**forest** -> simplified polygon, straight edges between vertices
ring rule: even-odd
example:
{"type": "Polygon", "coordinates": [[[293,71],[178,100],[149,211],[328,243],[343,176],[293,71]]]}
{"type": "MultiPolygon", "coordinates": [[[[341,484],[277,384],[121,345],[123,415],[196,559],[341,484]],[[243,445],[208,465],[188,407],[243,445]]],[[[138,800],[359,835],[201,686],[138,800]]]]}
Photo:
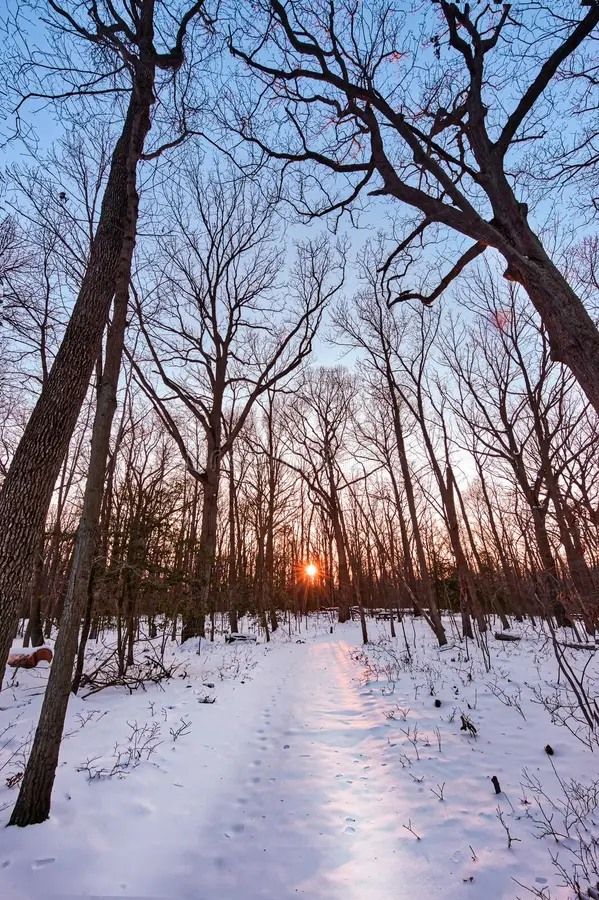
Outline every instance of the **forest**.
{"type": "Polygon", "coordinates": [[[599,328],[598,2],[399,0],[8,0],[0,15],[0,671],[0,810],[8,828],[0,838],[0,893],[9,900],[30,900],[46,884],[54,897],[289,898],[376,900],[409,897],[588,900],[599,897],[599,328]]]}

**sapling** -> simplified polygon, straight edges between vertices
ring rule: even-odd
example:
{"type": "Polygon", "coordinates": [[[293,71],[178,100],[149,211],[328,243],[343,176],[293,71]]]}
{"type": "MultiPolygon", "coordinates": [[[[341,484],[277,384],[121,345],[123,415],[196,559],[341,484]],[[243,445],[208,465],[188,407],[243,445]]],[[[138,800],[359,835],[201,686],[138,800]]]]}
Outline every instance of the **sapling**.
{"type": "Polygon", "coordinates": [[[498,820],[502,826],[506,834],[507,841],[507,845],[508,849],[511,849],[513,843],[517,842],[521,842],[521,839],[513,836],[508,826],[505,821],[503,813],[499,805],[496,810],[496,816],[498,820]]]}
{"type": "Polygon", "coordinates": [[[441,784],[437,784],[437,788],[430,788],[431,792],[437,797],[439,801],[444,801],[444,795],[445,781],[441,784]]]}
{"type": "Polygon", "coordinates": [[[403,828],[410,832],[416,839],[417,841],[421,841],[421,836],[415,831],[412,825],[411,819],[409,819],[408,825],[403,824],[403,828]]]}

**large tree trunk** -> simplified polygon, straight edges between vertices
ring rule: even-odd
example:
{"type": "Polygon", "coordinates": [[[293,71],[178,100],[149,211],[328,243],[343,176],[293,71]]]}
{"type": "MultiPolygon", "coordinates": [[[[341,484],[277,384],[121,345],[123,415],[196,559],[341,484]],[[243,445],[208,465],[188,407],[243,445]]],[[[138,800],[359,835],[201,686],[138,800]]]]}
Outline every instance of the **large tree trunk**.
{"type": "Polygon", "coordinates": [[[43,529],[53,489],[82,405],[100,348],[102,335],[119,275],[128,270],[135,238],[137,209],[136,170],[150,126],[150,110],[154,100],[153,87],[154,67],[140,67],[132,92],[122,132],[114,151],[97,229],[92,243],[89,260],[77,300],[53,366],[28,423],[0,492],[0,678],[3,678],[13,632],[31,573],[31,561],[43,529]]]}
{"type": "MultiPolygon", "coordinates": [[[[92,247],[90,262],[77,303],[86,326],[82,332],[72,329],[70,341],[80,339],[82,346],[72,346],[66,338],[76,316],[74,312],[59,353],[67,346],[59,373],[55,378],[53,441],[47,451],[54,454],[55,478],[78,414],[86,389],[94,363],[93,350],[98,353],[110,301],[115,296],[113,321],[108,333],[105,364],[99,389],[93,428],[90,461],[83,503],[54,658],[34,741],[17,802],[9,823],[22,826],[43,821],[48,816],[70,690],[80,622],[86,601],[98,534],[112,423],[116,406],[116,396],[126,324],[127,300],[138,215],[137,168],[151,124],[150,112],[154,101],[154,64],[140,66],[137,71],[122,132],[114,152],[98,228],[92,247]],[[59,412],[58,402],[68,408],[70,428],[60,430],[56,424],[59,412]],[[111,273],[111,283],[105,280],[102,265],[111,273]],[[105,234],[107,227],[117,233],[105,234]]],[[[44,519],[52,488],[51,465],[44,465],[45,480],[38,476],[38,489],[46,489],[44,519]]],[[[152,24],[151,17],[145,29],[151,40],[152,24]]],[[[49,386],[58,362],[58,358],[48,380],[49,386]]],[[[37,430],[43,425],[43,417],[38,417],[37,430]]],[[[44,406],[42,396],[36,408],[44,406]]],[[[24,534],[21,546],[27,541],[24,534]]]]}
{"type": "MultiPolygon", "coordinates": [[[[116,397],[126,322],[128,281],[130,270],[129,266],[124,284],[119,284],[115,301],[114,315],[107,341],[105,366],[98,392],[97,406],[92,435],[91,453],[81,519],[79,525],[54,658],[33,745],[16,805],[11,818],[11,824],[24,825],[42,821],[49,815],[51,795],[68,701],[80,622],[85,607],[97,541],[112,422],[116,406],[116,397]]],[[[135,216],[130,225],[135,228],[135,216]]]]}
{"type": "MultiPolygon", "coordinates": [[[[17,801],[9,823],[23,826],[44,821],[49,815],[52,791],[70,692],[80,624],[87,600],[94,555],[97,546],[100,516],[113,417],[116,409],[116,398],[126,322],[129,269],[124,284],[118,285],[113,318],[107,341],[105,364],[99,388],[92,436],[90,460],[81,518],[79,524],[54,657],[33,744],[17,801]]],[[[135,228],[135,217],[130,222],[135,228]]]]}
{"type": "Polygon", "coordinates": [[[508,264],[507,277],[522,284],[539,315],[546,331],[553,359],[563,363],[572,371],[595,410],[599,415],[599,332],[583,303],[546,253],[540,242],[527,224],[518,235],[510,235],[522,253],[517,257],[512,257],[504,251],[508,264]]]}

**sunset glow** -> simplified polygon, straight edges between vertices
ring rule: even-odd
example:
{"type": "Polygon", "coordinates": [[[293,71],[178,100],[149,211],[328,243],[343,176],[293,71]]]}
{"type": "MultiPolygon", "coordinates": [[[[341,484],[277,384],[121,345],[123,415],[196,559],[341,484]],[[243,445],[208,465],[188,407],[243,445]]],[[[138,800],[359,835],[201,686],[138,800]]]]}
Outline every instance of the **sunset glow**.
{"type": "Polygon", "coordinates": [[[90,897],[177,900],[510,900],[599,900],[599,229],[599,106],[590,89],[598,83],[599,0],[4,0],[0,0],[1,115],[0,207],[0,701],[0,834],[0,900],[90,897]]]}

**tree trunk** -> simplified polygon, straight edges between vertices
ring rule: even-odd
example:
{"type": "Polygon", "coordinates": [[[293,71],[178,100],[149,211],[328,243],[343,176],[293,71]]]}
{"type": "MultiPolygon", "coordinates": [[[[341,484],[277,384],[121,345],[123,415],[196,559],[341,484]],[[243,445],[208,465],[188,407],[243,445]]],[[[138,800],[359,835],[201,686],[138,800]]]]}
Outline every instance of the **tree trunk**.
{"type": "Polygon", "coordinates": [[[447,639],[435,596],[420,530],[420,521],[418,516],[411,473],[406,451],[398,403],[391,377],[389,381],[389,388],[391,393],[393,408],[394,431],[402,476],[410,518],[423,595],[423,606],[428,609],[429,622],[440,646],[447,645],[447,639]]]}
{"type": "Polygon", "coordinates": [[[78,693],[83,673],[85,658],[85,651],[91,628],[94,596],[95,566],[93,567],[88,584],[88,593],[78,646],[75,667],[71,689],[74,694],[78,693]]]}
{"type": "Polygon", "coordinates": [[[542,566],[542,581],[544,598],[549,601],[550,608],[559,626],[566,626],[570,624],[565,608],[558,595],[559,580],[557,567],[546,529],[545,513],[538,504],[531,507],[536,541],[542,566]]]}
{"type": "Polygon", "coordinates": [[[583,547],[576,521],[569,511],[548,457],[545,463],[546,481],[548,492],[553,504],[561,541],[565,551],[572,583],[577,594],[586,629],[589,634],[594,633],[596,625],[597,611],[597,592],[592,573],[586,561],[583,547]]]}
{"type": "Polygon", "coordinates": [[[595,410],[599,415],[599,332],[585,306],[544,250],[539,240],[526,224],[520,233],[511,235],[513,242],[522,252],[516,258],[503,251],[509,265],[505,276],[522,284],[541,319],[548,337],[553,359],[566,365],[572,371],[595,410]]]}
{"type": "Polygon", "coordinates": [[[23,646],[28,647],[30,642],[33,647],[40,647],[44,642],[41,612],[41,597],[44,581],[44,537],[43,532],[35,557],[33,575],[30,585],[29,612],[29,618],[23,641],[23,646]]]}
{"type": "Polygon", "coordinates": [[[207,611],[217,544],[217,530],[218,496],[220,476],[220,457],[217,448],[218,442],[212,440],[209,434],[207,454],[206,477],[202,484],[203,490],[203,499],[201,528],[195,569],[194,588],[192,592],[190,608],[186,612],[183,618],[182,642],[194,637],[205,637],[205,615],[207,611]]]}
{"type": "Polygon", "coordinates": [[[271,628],[273,632],[278,628],[274,592],[274,519],[276,496],[276,483],[272,469],[272,461],[269,461],[269,489],[267,509],[267,515],[264,554],[264,584],[265,590],[264,607],[268,614],[271,628]]]}
{"type": "Polygon", "coordinates": [[[229,458],[229,556],[228,579],[228,612],[230,632],[234,633],[238,631],[237,600],[237,575],[236,556],[237,552],[236,521],[235,511],[236,507],[236,490],[234,472],[234,459],[232,451],[229,458]]]}
{"type": "Polygon", "coordinates": [[[97,229],[91,247],[90,256],[79,294],[54,363],[24,432],[0,492],[0,680],[3,676],[13,631],[31,573],[31,561],[43,530],[52,492],[87,390],[94,364],[99,354],[102,335],[119,276],[128,271],[135,237],[137,212],[136,169],[150,125],[150,112],[153,101],[154,66],[139,64],[122,132],[115,147],[97,229]]]}
{"type": "Polygon", "coordinates": [[[346,622],[349,618],[350,614],[350,608],[351,586],[345,543],[345,539],[340,519],[340,515],[335,499],[334,504],[334,508],[331,512],[331,520],[337,553],[338,569],[338,607],[339,611],[338,616],[340,623],[346,622]]]}
{"type": "Polygon", "coordinates": [[[455,505],[455,492],[453,472],[451,466],[447,464],[447,480],[443,494],[443,504],[447,520],[447,526],[456,566],[456,570],[459,588],[462,623],[465,636],[473,638],[470,619],[473,611],[476,617],[477,624],[481,633],[487,630],[486,622],[478,606],[471,570],[462,545],[459,526],[459,522],[455,505]]]}
{"type": "MultiPolygon", "coordinates": [[[[118,285],[113,318],[107,339],[105,363],[99,388],[92,436],[90,460],[84,496],[82,513],[77,533],[70,574],[53,661],[32,748],[10,824],[23,826],[44,821],[50,813],[51,797],[70,692],[80,624],[88,593],[94,554],[97,545],[101,507],[113,416],[116,409],[116,396],[126,324],[127,301],[130,267],[126,274],[126,283],[118,285]]],[[[135,218],[130,223],[135,228],[135,218]]]]}

